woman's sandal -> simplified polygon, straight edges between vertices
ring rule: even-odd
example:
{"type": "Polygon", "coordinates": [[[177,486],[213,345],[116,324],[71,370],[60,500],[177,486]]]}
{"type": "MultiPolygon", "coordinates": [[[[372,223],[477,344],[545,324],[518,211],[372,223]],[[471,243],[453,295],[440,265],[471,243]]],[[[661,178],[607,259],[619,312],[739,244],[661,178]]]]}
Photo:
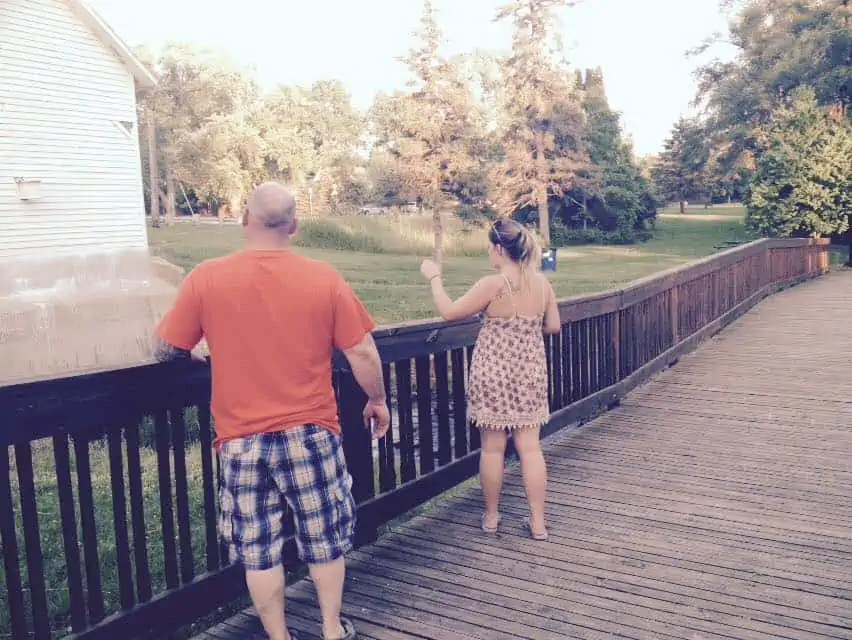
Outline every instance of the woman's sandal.
{"type": "Polygon", "coordinates": [[[528,517],[524,519],[524,525],[530,535],[534,540],[541,541],[547,541],[549,537],[548,532],[546,528],[540,532],[534,532],[529,518],[528,517]]]}
{"type": "Polygon", "coordinates": [[[485,525],[485,514],[483,514],[481,518],[481,527],[482,531],[488,534],[492,534],[497,533],[502,517],[502,516],[498,514],[496,523],[493,527],[485,525]]]}
{"type": "MultiPolygon", "coordinates": [[[[341,617],[341,625],[344,631],[344,635],[338,638],[332,640],[357,640],[357,634],[356,630],[352,621],[347,618],[341,617]]],[[[298,638],[294,638],[294,640],[298,640],[298,638]]]]}

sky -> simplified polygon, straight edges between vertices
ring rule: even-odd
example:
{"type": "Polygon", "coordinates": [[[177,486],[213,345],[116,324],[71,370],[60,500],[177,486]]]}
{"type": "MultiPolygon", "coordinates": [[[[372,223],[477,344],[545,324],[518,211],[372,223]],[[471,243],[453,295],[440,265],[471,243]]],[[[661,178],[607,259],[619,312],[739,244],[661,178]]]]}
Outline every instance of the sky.
{"type": "MultiPolygon", "coordinates": [[[[209,0],[148,0],[139,3],[126,0],[88,0],[129,45],[160,46],[169,41],[183,41],[224,50],[239,63],[253,68],[263,85],[290,84],[310,85],[321,79],[339,79],[347,86],[358,108],[368,108],[376,92],[404,88],[408,72],[398,59],[411,46],[411,34],[418,26],[423,3],[419,0],[244,0],[216,3],[209,0]]],[[[686,58],[686,51],[717,31],[724,31],[726,23],[716,0],[585,0],[561,14],[561,33],[569,62],[577,68],[602,67],[610,105],[621,114],[625,132],[633,141],[636,154],[643,155],[658,152],[678,117],[691,114],[690,103],[697,90],[693,73],[700,61],[686,58]]],[[[479,48],[497,52],[506,51],[510,44],[510,26],[492,22],[496,9],[506,0],[433,0],[446,41],[445,53],[449,55],[479,48]]],[[[729,55],[726,50],[713,55],[729,55]]]]}

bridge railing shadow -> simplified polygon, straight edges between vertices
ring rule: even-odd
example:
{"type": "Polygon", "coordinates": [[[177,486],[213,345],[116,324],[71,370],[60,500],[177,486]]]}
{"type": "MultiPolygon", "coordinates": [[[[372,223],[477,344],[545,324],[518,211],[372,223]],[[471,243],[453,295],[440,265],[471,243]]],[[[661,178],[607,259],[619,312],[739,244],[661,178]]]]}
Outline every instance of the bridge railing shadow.
{"type": "MultiPolygon", "coordinates": [[[[220,547],[217,531],[218,464],[212,446],[209,369],[204,365],[172,364],[151,366],[0,387],[0,536],[3,558],[0,586],[0,636],[16,638],[128,638],[169,632],[197,620],[245,594],[240,568],[229,564],[220,547]]],[[[548,434],[598,413],[776,290],[827,272],[827,244],[817,240],[761,240],[638,281],[618,290],[561,300],[562,332],[547,339],[551,419],[545,430],[548,434]]],[[[475,474],[478,464],[479,434],[468,426],[465,403],[466,377],[479,320],[450,323],[427,321],[380,328],[376,333],[392,410],[392,430],[376,443],[362,425],[364,396],[342,358],[336,357],[334,379],[344,434],[344,445],[359,507],[359,545],[374,540],[380,527],[475,474]]]]}

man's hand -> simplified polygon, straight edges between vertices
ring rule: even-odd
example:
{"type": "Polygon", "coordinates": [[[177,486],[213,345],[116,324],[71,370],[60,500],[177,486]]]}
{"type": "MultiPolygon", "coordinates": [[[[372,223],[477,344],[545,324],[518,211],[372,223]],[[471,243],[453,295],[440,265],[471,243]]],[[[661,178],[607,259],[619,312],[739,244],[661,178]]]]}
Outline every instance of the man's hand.
{"type": "Polygon", "coordinates": [[[363,413],[365,425],[368,430],[372,429],[372,434],[374,439],[379,439],[385,436],[390,426],[390,414],[386,401],[376,402],[368,401],[364,409],[363,413]],[[375,428],[372,427],[375,422],[375,428]]]}
{"type": "Polygon", "coordinates": [[[207,360],[202,350],[197,346],[190,351],[185,350],[174,346],[166,342],[158,337],[155,348],[154,356],[157,361],[162,363],[182,360],[183,361],[189,361],[206,364],[207,360]]]}

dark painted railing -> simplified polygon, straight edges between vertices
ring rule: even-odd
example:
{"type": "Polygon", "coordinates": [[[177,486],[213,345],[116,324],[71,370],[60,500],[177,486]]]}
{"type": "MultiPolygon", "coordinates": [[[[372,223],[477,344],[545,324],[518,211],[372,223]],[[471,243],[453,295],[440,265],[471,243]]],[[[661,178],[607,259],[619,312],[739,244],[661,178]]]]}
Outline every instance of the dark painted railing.
{"type": "MultiPolygon", "coordinates": [[[[175,630],[244,595],[241,572],[223,557],[217,534],[217,461],[211,446],[212,430],[209,406],[209,372],[205,366],[160,365],[0,388],[0,534],[3,562],[0,598],[0,637],[128,638],[175,630]]],[[[822,274],[828,268],[825,244],[807,240],[762,241],[733,249],[685,267],[658,274],[615,291],[570,299],[561,302],[562,332],[548,339],[549,393],[553,416],[545,431],[551,432],[595,414],[777,288],[822,274]]],[[[472,320],[457,323],[421,322],[380,329],[376,333],[393,410],[393,430],[376,444],[362,426],[363,394],[340,359],[335,374],[347,457],[359,506],[359,542],[373,540],[380,526],[473,475],[478,465],[479,434],[469,427],[465,411],[465,381],[479,322],[472,320]]]]}

